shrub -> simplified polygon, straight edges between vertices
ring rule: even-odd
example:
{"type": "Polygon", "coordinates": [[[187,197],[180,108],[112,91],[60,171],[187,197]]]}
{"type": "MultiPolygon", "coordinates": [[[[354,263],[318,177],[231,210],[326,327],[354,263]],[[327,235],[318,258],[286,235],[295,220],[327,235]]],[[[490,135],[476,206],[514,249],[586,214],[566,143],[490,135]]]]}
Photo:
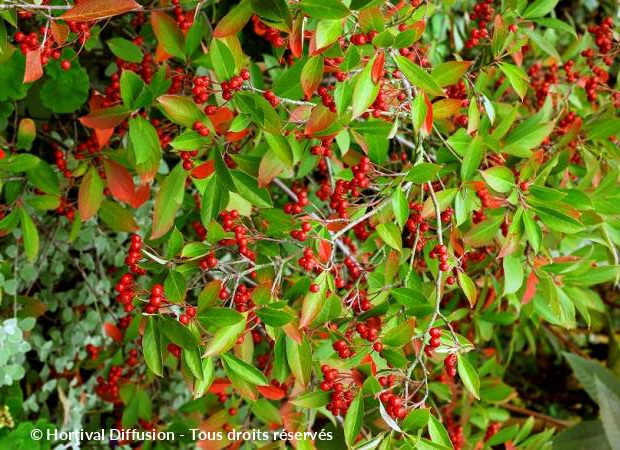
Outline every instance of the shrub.
{"type": "Polygon", "coordinates": [[[617,325],[618,248],[620,244],[618,38],[616,2],[539,0],[529,1],[242,0],[237,2],[100,0],[11,2],[0,5],[0,256],[0,318],[0,448],[50,447],[50,441],[32,441],[32,429],[63,431],[113,429],[177,433],[173,441],[146,435],[107,436],[115,445],[166,448],[193,447],[195,440],[210,448],[255,448],[277,440],[301,448],[593,448],[617,447],[620,400],[617,325]]]}

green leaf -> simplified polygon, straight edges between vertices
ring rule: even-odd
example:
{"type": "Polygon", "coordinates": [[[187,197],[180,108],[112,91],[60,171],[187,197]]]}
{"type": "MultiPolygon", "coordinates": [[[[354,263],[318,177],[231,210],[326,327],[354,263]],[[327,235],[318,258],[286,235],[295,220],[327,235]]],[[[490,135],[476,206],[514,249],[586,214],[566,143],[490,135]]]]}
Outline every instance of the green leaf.
{"type": "Polygon", "coordinates": [[[454,84],[460,80],[463,75],[467,72],[472,63],[471,61],[450,61],[439,64],[431,71],[431,75],[438,84],[442,87],[454,84]]]}
{"type": "Polygon", "coordinates": [[[120,81],[121,87],[121,97],[125,106],[130,109],[135,110],[150,105],[153,100],[153,96],[150,90],[136,73],[128,70],[123,70],[120,81]]]}
{"type": "Polygon", "coordinates": [[[291,403],[302,408],[312,409],[316,409],[325,406],[330,403],[331,399],[331,395],[329,392],[321,391],[315,391],[297,396],[295,399],[291,400],[291,403]]]}
{"type": "Polygon", "coordinates": [[[558,4],[559,0],[537,0],[531,4],[527,7],[523,14],[523,18],[527,19],[531,19],[538,18],[544,16],[553,10],[557,4],[558,4]]]}
{"type": "Polygon", "coordinates": [[[453,448],[452,444],[447,431],[443,425],[434,415],[430,415],[428,425],[428,429],[431,439],[433,443],[437,443],[449,448],[453,448]]]}
{"type": "Polygon", "coordinates": [[[529,211],[525,210],[522,216],[526,237],[537,254],[540,248],[542,240],[542,234],[540,228],[531,216],[529,211]]]}
{"type": "Polygon", "coordinates": [[[163,48],[165,52],[180,59],[185,60],[185,39],[182,32],[177,23],[173,18],[164,12],[160,11],[155,11],[151,13],[151,24],[158,42],[163,48]]]}
{"type": "Polygon", "coordinates": [[[327,47],[338,40],[339,36],[341,36],[343,32],[343,24],[341,20],[320,20],[317,25],[315,32],[316,49],[323,49],[327,47]]]}
{"type": "Polygon", "coordinates": [[[196,121],[203,122],[206,116],[202,110],[189,98],[184,96],[170,95],[159,96],[157,101],[161,106],[161,108],[165,115],[173,122],[191,129],[196,121]]]}
{"type": "Polygon", "coordinates": [[[227,372],[232,371],[248,382],[257,385],[263,386],[270,385],[265,375],[253,366],[234,356],[226,353],[224,353],[220,356],[227,372]]]}
{"type": "Polygon", "coordinates": [[[503,220],[503,216],[498,216],[494,217],[490,217],[483,221],[473,226],[464,236],[464,241],[469,245],[475,247],[479,247],[487,244],[491,242],[495,236],[503,220]]]}
{"type": "Polygon", "coordinates": [[[340,19],[348,16],[350,13],[349,9],[338,0],[302,0],[300,4],[301,8],[311,17],[321,19],[340,19]]]}
{"type": "Polygon", "coordinates": [[[537,207],[532,209],[534,210],[544,224],[552,230],[562,233],[574,234],[584,229],[584,226],[579,221],[568,215],[556,209],[541,207],[537,207]]]}
{"type": "Polygon", "coordinates": [[[402,323],[395,327],[391,329],[386,333],[382,339],[383,344],[393,347],[401,347],[407,343],[410,342],[415,333],[415,329],[413,325],[408,321],[402,323]]]}
{"type": "Polygon", "coordinates": [[[596,403],[600,403],[596,380],[607,386],[607,388],[617,396],[620,396],[620,383],[615,376],[614,373],[596,361],[583,358],[575,354],[563,352],[563,355],[567,360],[573,371],[575,376],[591,398],[596,403]]]}
{"type": "Polygon", "coordinates": [[[398,251],[402,251],[402,239],[401,232],[398,228],[394,223],[385,223],[377,225],[376,229],[381,239],[388,245],[398,251]]]}
{"type": "Polygon", "coordinates": [[[147,325],[142,340],[142,349],[147,367],[156,375],[161,376],[163,375],[163,358],[161,344],[161,339],[159,335],[159,329],[156,324],[156,318],[150,315],[147,319],[147,325]]]}
{"type": "Polygon", "coordinates": [[[263,307],[255,310],[256,315],[267,325],[274,327],[280,327],[285,325],[293,320],[294,316],[287,312],[280,309],[276,309],[268,307],[263,307]]]}
{"type": "Polygon", "coordinates": [[[459,285],[463,291],[471,307],[473,307],[477,300],[477,290],[475,284],[471,279],[465,272],[459,271],[458,274],[458,279],[459,285]]]}
{"type": "Polygon", "coordinates": [[[511,191],[515,185],[514,175],[511,170],[503,166],[496,166],[480,172],[481,174],[487,184],[494,190],[501,193],[505,193],[511,191]]]}
{"type": "Polygon", "coordinates": [[[203,356],[215,356],[227,351],[234,346],[238,338],[245,332],[245,320],[233,325],[219,328],[207,345],[207,350],[203,356]]]}
{"type": "Polygon", "coordinates": [[[400,427],[405,431],[415,431],[424,428],[428,424],[430,417],[430,410],[427,408],[420,408],[411,411],[403,421],[400,427]]]}
{"type": "Polygon", "coordinates": [[[160,142],[156,130],[147,120],[140,116],[136,116],[129,120],[129,138],[131,142],[136,163],[136,165],[142,167],[148,172],[156,170],[160,160],[161,154],[160,142]]]}
{"type": "Polygon", "coordinates": [[[430,96],[443,96],[444,94],[443,90],[434,78],[419,66],[408,59],[400,55],[395,58],[398,67],[404,75],[409,81],[409,82],[425,91],[430,96]]]}
{"type": "Polygon", "coordinates": [[[82,221],[86,221],[97,213],[103,199],[103,192],[104,188],[103,181],[95,167],[91,167],[83,178],[78,191],[78,206],[81,218],[82,221]]]}
{"type": "Polygon", "coordinates": [[[185,181],[188,174],[179,163],[168,175],[161,184],[155,198],[153,222],[153,226],[151,234],[151,239],[156,239],[167,233],[173,226],[176,214],[182,202],[185,191],[185,181]]]}
{"type": "Polygon", "coordinates": [[[264,133],[265,138],[270,148],[280,161],[289,169],[293,167],[293,155],[292,150],[286,138],[282,135],[278,135],[267,132],[264,133]]]}
{"type": "Polygon", "coordinates": [[[212,39],[210,46],[210,54],[213,67],[219,81],[227,81],[235,75],[235,61],[233,53],[225,42],[220,39],[212,39]]]}
{"type": "Polygon", "coordinates": [[[244,316],[234,309],[225,307],[211,307],[203,310],[197,317],[198,320],[207,326],[213,326],[222,327],[231,326],[245,320],[244,316]]]}
{"type": "Polygon", "coordinates": [[[139,228],[131,213],[119,204],[111,201],[103,201],[99,210],[99,217],[111,230],[119,232],[121,231],[128,232],[133,232],[138,230],[139,228]]]}
{"type": "Polygon", "coordinates": [[[28,261],[33,262],[36,258],[39,251],[39,235],[35,224],[23,207],[18,208],[21,226],[23,243],[28,261]]]}
{"type": "Polygon", "coordinates": [[[166,278],[164,282],[164,292],[167,299],[173,303],[180,303],[184,300],[187,289],[187,284],[184,276],[179,271],[175,270],[171,270],[166,278]]]}
{"type": "Polygon", "coordinates": [[[512,294],[517,292],[523,284],[524,277],[523,264],[515,254],[505,255],[503,260],[504,280],[504,294],[512,294]]]}
{"type": "Polygon", "coordinates": [[[169,317],[161,317],[160,322],[161,328],[164,334],[170,341],[184,349],[194,349],[200,344],[200,340],[191,332],[189,328],[178,321],[169,317]]]}
{"type": "Polygon", "coordinates": [[[198,398],[203,396],[207,391],[210,387],[213,382],[215,374],[214,364],[212,358],[203,358],[201,362],[202,366],[202,371],[203,375],[202,379],[197,380],[194,387],[194,398],[198,398]]]}
{"type": "Polygon", "coordinates": [[[397,221],[400,228],[403,229],[407,220],[409,216],[409,207],[407,198],[405,194],[401,189],[397,189],[392,196],[392,207],[397,221]]]}
{"type": "Polygon", "coordinates": [[[184,348],[182,351],[182,358],[184,363],[185,363],[197,380],[201,380],[204,376],[203,369],[200,352],[200,348],[198,347],[192,349],[184,348]]]}
{"type": "Polygon", "coordinates": [[[26,198],[26,202],[34,208],[43,211],[56,209],[60,204],[60,199],[58,196],[44,195],[38,195],[26,198]]]}
{"type": "Polygon", "coordinates": [[[478,135],[471,141],[465,154],[463,160],[461,167],[461,177],[463,181],[467,181],[471,179],[477,171],[479,166],[482,161],[484,153],[482,137],[478,135]]]}
{"type": "Polygon", "coordinates": [[[598,393],[599,401],[600,415],[607,440],[612,444],[612,448],[618,448],[620,445],[620,398],[612,391],[600,380],[595,375],[595,385],[598,393]]]}
{"type": "Polygon", "coordinates": [[[87,72],[74,61],[70,69],[67,71],[60,70],[53,76],[48,77],[40,91],[41,104],[55,113],[72,113],[78,110],[87,101],[90,88],[90,82],[87,72]]]}
{"type": "Polygon", "coordinates": [[[597,119],[584,127],[587,134],[588,138],[593,140],[598,139],[605,139],[613,135],[620,135],[620,120],[616,119],[597,119]]]}
{"type": "Polygon", "coordinates": [[[409,171],[405,177],[405,181],[410,181],[416,184],[421,184],[425,183],[429,181],[433,181],[435,177],[441,168],[439,165],[431,163],[419,163],[412,167],[409,171]]]}
{"type": "Polygon", "coordinates": [[[504,74],[517,94],[523,99],[528,88],[529,84],[529,79],[526,73],[519,67],[511,64],[505,63],[500,63],[499,66],[501,70],[504,74]]]}
{"type": "Polygon", "coordinates": [[[515,156],[523,157],[527,157],[531,156],[531,149],[538,147],[547,136],[552,132],[554,125],[552,122],[544,124],[539,124],[535,117],[534,120],[529,120],[521,124],[511,133],[505,138],[505,145],[502,151],[515,156]]]}
{"type": "Polygon", "coordinates": [[[239,4],[233,7],[218,23],[213,33],[214,36],[219,38],[229,36],[235,34],[241,30],[249,20],[252,15],[252,6],[250,0],[242,0],[239,4]]]}
{"type": "Polygon", "coordinates": [[[322,80],[324,67],[324,58],[319,54],[308,59],[303,68],[301,74],[300,82],[302,87],[302,89],[307,98],[311,98],[322,80]]]}
{"type": "Polygon", "coordinates": [[[555,29],[555,30],[565,32],[570,34],[577,39],[577,34],[573,27],[567,23],[555,18],[540,18],[535,20],[536,23],[545,27],[555,29]]]}
{"type": "Polygon", "coordinates": [[[292,24],[292,18],[291,13],[285,0],[250,0],[252,8],[257,15],[273,23],[284,23],[290,31],[292,24]]]}
{"type": "Polygon", "coordinates": [[[604,428],[600,420],[593,420],[580,422],[575,425],[564,430],[557,434],[553,438],[553,450],[574,450],[607,449],[612,448],[606,437],[604,428]]]}
{"type": "Polygon", "coordinates": [[[271,199],[268,191],[263,188],[258,188],[258,181],[245,173],[238,170],[232,170],[231,173],[233,181],[238,193],[244,198],[257,207],[266,208],[272,207],[271,199]]]}
{"type": "Polygon", "coordinates": [[[297,382],[303,387],[307,386],[310,381],[312,371],[311,369],[312,353],[311,344],[307,337],[304,334],[301,345],[286,335],[286,356],[288,364],[297,382]]]}
{"type": "Polygon", "coordinates": [[[364,409],[362,391],[360,390],[349,406],[344,423],[344,432],[346,444],[351,447],[355,441],[362,427],[364,409]]]}
{"type": "Polygon", "coordinates": [[[376,57],[376,56],[367,62],[367,63],[362,72],[358,75],[353,89],[352,110],[352,117],[355,118],[363,114],[375,100],[379,92],[380,88],[379,83],[374,83],[372,79],[372,67],[376,57]]]}
{"type": "Polygon", "coordinates": [[[107,42],[108,46],[114,55],[123,60],[134,63],[140,63],[143,58],[142,52],[138,46],[132,42],[126,39],[120,37],[116,37],[108,40],[107,42]]]}
{"type": "Polygon", "coordinates": [[[201,219],[204,224],[207,224],[216,219],[219,213],[224,210],[229,200],[229,195],[228,190],[224,189],[222,185],[218,181],[217,176],[211,176],[207,180],[201,202],[201,219]]]}

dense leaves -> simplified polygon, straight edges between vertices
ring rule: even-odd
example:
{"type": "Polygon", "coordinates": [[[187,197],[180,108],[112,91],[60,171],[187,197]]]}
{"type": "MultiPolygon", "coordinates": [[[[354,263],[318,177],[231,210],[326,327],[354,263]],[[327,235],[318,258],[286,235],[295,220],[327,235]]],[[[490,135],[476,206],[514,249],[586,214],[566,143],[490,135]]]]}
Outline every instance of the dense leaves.
{"type": "Polygon", "coordinates": [[[620,278],[619,112],[617,5],[612,2],[494,1],[275,0],[138,2],[131,0],[85,0],[70,2],[9,2],[0,11],[0,449],[69,444],[32,441],[31,429],[95,430],[117,428],[176,432],[174,442],[133,437],[112,441],[121,448],[261,448],[265,447],[390,449],[617,448],[620,404],[617,283],[620,278]],[[234,431],[265,431],[261,439],[235,435],[234,431]],[[189,429],[213,434],[192,438],[189,429]]]}

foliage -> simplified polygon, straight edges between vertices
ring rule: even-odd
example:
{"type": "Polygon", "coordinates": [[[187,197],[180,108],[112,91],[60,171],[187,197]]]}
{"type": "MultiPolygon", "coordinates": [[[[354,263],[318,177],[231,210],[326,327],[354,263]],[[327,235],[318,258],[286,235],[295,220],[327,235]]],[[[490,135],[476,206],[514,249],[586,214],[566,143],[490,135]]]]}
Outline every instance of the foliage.
{"type": "Polygon", "coordinates": [[[620,217],[618,191],[620,118],[618,4],[604,1],[511,0],[493,1],[276,0],[137,2],[133,0],[22,1],[0,4],[0,318],[0,446],[32,447],[31,429],[94,430],[117,428],[185,432],[176,443],[120,439],[118,445],[163,448],[193,447],[190,429],[214,432],[209,447],[259,447],[267,442],[234,439],[227,432],[260,430],[325,433],[267,438],[303,448],[617,448],[618,440],[620,349],[617,342],[620,217]]]}

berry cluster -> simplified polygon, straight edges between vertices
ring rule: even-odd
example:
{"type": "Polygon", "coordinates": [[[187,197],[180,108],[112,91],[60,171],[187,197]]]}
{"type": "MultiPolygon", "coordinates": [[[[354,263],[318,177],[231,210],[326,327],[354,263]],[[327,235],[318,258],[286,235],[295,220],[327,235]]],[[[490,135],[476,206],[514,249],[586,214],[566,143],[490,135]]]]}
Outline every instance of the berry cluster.
{"type": "Polygon", "coordinates": [[[449,270],[447,246],[441,244],[437,244],[429,253],[429,257],[433,259],[437,258],[439,262],[439,271],[445,272],[449,270]]]}
{"type": "Polygon", "coordinates": [[[457,358],[456,354],[452,353],[450,353],[444,360],[444,365],[448,376],[452,377],[452,378],[456,376],[457,371],[456,366],[457,362],[457,358]]]}
{"type": "Polygon", "coordinates": [[[332,348],[336,351],[341,359],[345,359],[355,355],[355,351],[350,349],[346,341],[339,339],[340,340],[336,340],[332,345],[332,348]]]}
{"type": "Polygon", "coordinates": [[[324,380],[320,385],[321,389],[326,392],[331,391],[330,403],[325,407],[336,416],[340,415],[344,416],[355,396],[355,392],[350,388],[346,390],[340,381],[344,378],[337,369],[332,368],[327,365],[324,365],[320,368],[323,374],[324,380]]]}
{"type": "Polygon", "coordinates": [[[434,327],[429,330],[430,339],[428,345],[426,345],[424,349],[425,353],[428,357],[432,357],[434,353],[434,349],[441,345],[441,341],[442,329],[434,327]]]}
{"type": "Polygon", "coordinates": [[[312,225],[308,222],[302,222],[301,227],[299,230],[292,230],[290,233],[291,237],[301,242],[304,242],[307,238],[307,233],[312,229],[312,225]]]}
{"type": "Polygon", "coordinates": [[[102,376],[97,376],[97,385],[95,389],[96,393],[102,400],[117,404],[121,402],[119,394],[120,393],[119,386],[119,381],[122,375],[123,369],[121,366],[112,366],[109,371],[108,376],[106,381],[102,376]]]}
{"type": "Polygon", "coordinates": [[[136,234],[132,234],[130,240],[131,241],[130,248],[127,255],[125,259],[125,263],[129,268],[130,271],[136,274],[141,275],[146,274],[146,270],[139,267],[138,264],[142,257],[141,251],[142,247],[142,238],[136,234]]]}
{"type": "Polygon", "coordinates": [[[133,310],[134,307],[132,302],[135,296],[134,283],[134,278],[131,273],[127,273],[122,275],[120,279],[117,283],[115,287],[116,293],[117,291],[116,301],[124,306],[125,312],[129,312],[133,310]]]}
{"type": "Polygon", "coordinates": [[[408,415],[408,410],[405,405],[405,401],[391,390],[386,390],[379,395],[379,398],[386,410],[389,416],[394,419],[403,419],[408,415]]]}
{"type": "Polygon", "coordinates": [[[269,43],[275,47],[282,47],[286,44],[286,40],[281,36],[279,30],[268,26],[262,22],[258,16],[253,15],[251,21],[252,19],[253,29],[254,33],[260,36],[265,38],[269,43]]]}
{"type": "Polygon", "coordinates": [[[244,81],[249,80],[250,74],[247,69],[243,69],[239,75],[233,77],[227,81],[223,81],[220,85],[222,92],[222,98],[227,101],[233,97],[234,93],[242,88],[244,81]]]}

